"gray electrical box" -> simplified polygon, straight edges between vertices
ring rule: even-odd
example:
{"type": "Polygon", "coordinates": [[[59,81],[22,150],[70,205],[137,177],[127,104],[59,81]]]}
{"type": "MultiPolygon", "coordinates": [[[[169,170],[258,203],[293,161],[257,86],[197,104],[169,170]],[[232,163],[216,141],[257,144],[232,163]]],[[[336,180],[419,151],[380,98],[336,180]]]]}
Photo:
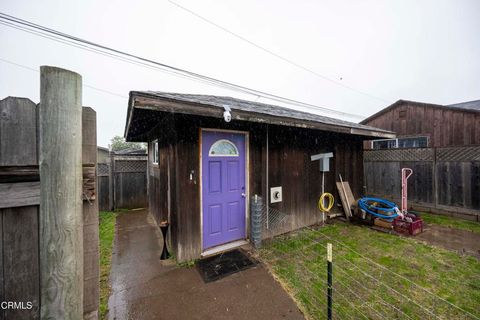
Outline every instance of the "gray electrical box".
{"type": "Polygon", "coordinates": [[[333,157],[333,153],[331,152],[329,153],[324,153],[313,155],[311,157],[311,161],[314,161],[319,160],[320,163],[319,168],[321,172],[329,172],[329,159],[333,157]]]}
{"type": "Polygon", "coordinates": [[[329,162],[330,158],[324,158],[320,159],[320,165],[319,167],[321,172],[329,172],[329,162]]]}

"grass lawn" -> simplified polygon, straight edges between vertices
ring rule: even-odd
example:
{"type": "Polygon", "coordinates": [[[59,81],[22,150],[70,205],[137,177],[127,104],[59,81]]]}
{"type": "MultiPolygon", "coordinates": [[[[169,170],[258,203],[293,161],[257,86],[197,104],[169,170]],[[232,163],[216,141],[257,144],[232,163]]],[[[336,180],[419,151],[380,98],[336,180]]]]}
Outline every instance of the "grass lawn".
{"type": "Polygon", "coordinates": [[[111,260],[116,218],[117,213],[113,212],[99,212],[99,219],[100,255],[100,319],[105,319],[108,309],[108,301],[110,293],[110,287],[109,278],[111,266],[111,260]]]}
{"type": "Polygon", "coordinates": [[[260,257],[270,268],[273,273],[294,297],[309,319],[326,319],[327,266],[326,257],[326,243],[333,243],[334,258],[333,277],[334,317],[340,319],[357,319],[361,318],[382,319],[432,319],[438,317],[446,319],[475,319],[463,311],[480,318],[480,261],[473,257],[460,255],[443,249],[430,246],[410,238],[400,237],[371,230],[367,227],[340,223],[318,228],[304,229],[284,237],[279,237],[266,244],[260,252],[260,257]],[[448,303],[454,304],[465,311],[460,310],[448,303]]]}
{"type": "Polygon", "coordinates": [[[471,231],[476,233],[480,233],[480,223],[473,221],[464,220],[451,217],[443,215],[438,215],[427,213],[420,213],[422,218],[427,224],[431,223],[448,227],[465,230],[471,231]]]}

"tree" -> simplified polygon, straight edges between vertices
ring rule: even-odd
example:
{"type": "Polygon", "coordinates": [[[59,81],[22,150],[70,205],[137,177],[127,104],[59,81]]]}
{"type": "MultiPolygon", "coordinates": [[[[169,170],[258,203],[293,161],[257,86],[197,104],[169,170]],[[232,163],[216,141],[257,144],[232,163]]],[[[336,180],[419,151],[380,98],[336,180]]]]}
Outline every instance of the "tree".
{"type": "Polygon", "coordinates": [[[146,149],[146,145],[144,143],[134,142],[126,142],[124,137],[120,136],[117,135],[112,138],[110,147],[112,151],[118,151],[128,149],[146,149]]]}

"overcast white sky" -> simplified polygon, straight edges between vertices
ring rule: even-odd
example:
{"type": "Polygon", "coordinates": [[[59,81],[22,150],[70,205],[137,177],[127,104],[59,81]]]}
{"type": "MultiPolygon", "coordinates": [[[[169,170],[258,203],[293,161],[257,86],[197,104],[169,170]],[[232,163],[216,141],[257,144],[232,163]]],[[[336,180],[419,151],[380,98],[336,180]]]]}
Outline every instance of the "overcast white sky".
{"type": "MultiPolygon", "coordinates": [[[[320,79],[235,38],[171,4],[167,0],[153,1],[95,1],[42,1],[0,0],[0,11],[24,19],[86,39],[178,67],[267,92],[346,112],[369,115],[400,99],[446,104],[480,99],[480,0],[424,1],[233,1],[217,0],[200,1],[174,0],[183,6],[238,34],[321,74],[384,100],[378,100],[320,79]]],[[[42,65],[54,65],[81,73],[85,84],[120,94],[124,98],[84,87],[82,103],[97,110],[99,145],[106,146],[113,135],[123,135],[126,115],[128,91],[133,90],[150,90],[227,95],[254,100],[258,98],[182,79],[165,73],[136,66],[68,46],[0,25],[0,58],[37,69],[42,65]]],[[[9,96],[27,97],[39,102],[39,73],[0,61],[0,99],[9,96]]]]}

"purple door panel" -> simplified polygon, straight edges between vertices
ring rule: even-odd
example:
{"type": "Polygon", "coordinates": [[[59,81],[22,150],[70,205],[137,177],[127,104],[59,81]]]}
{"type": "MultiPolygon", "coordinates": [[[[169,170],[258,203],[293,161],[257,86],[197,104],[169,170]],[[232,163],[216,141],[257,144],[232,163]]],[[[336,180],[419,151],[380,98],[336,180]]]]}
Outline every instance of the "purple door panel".
{"type": "Polygon", "coordinates": [[[245,172],[246,164],[245,135],[236,133],[206,131],[202,131],[202,189],[203,223],[203,249],[209,248],[237,240],[245,238],[246,234],[245,230],[246,204],[246,177],[245,172]]]}

